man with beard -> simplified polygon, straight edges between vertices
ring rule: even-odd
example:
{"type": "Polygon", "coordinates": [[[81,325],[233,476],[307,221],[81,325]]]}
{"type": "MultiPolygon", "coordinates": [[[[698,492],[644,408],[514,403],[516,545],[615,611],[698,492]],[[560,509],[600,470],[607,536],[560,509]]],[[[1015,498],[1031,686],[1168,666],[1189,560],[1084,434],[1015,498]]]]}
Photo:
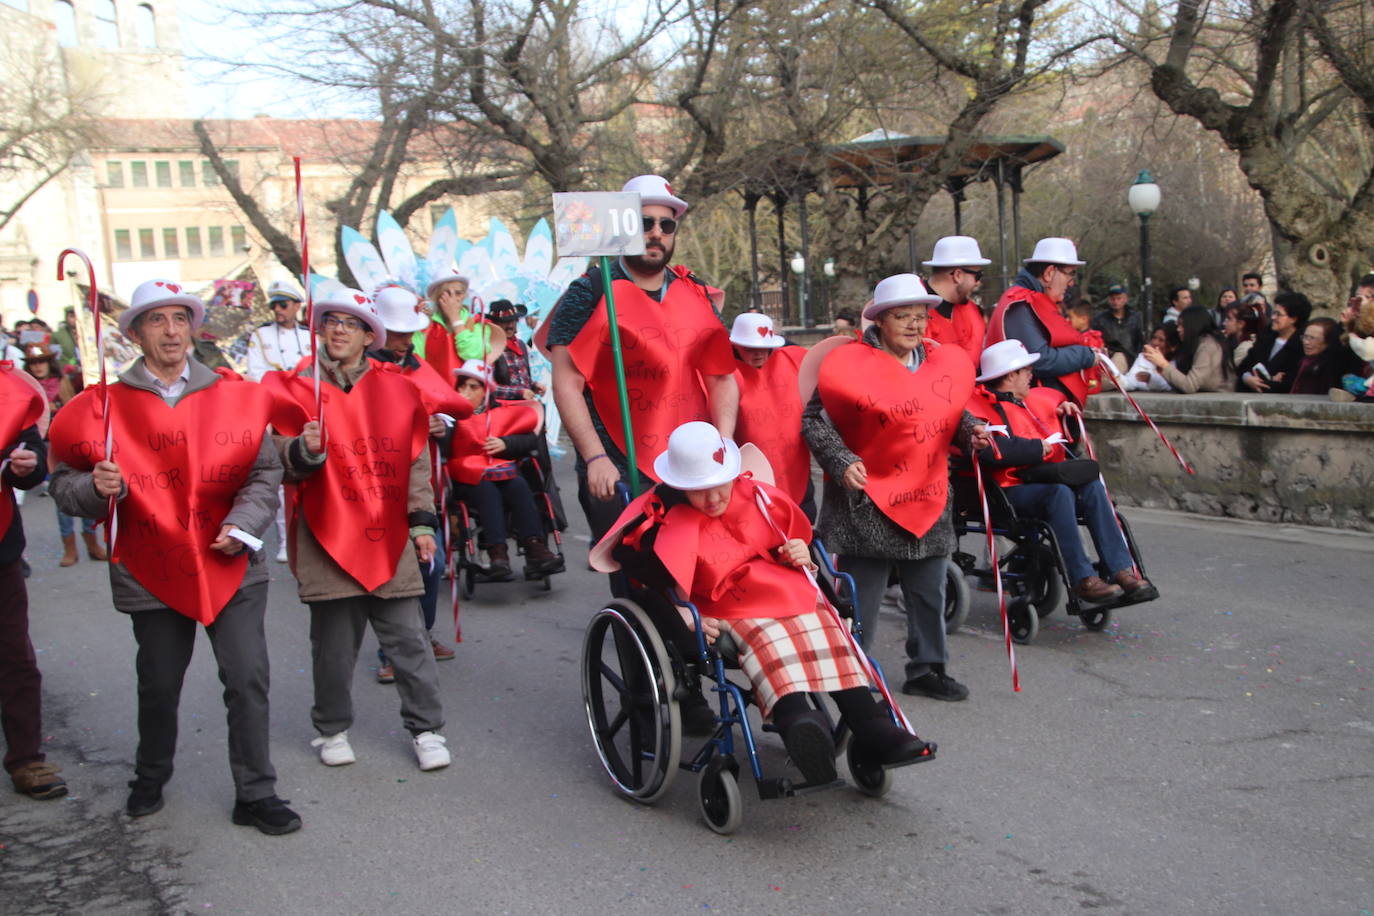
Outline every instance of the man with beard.
{"type": "MultiPolygon", "coordinates": [[[[611,265],[610,280],[614,290],[639,473],[652,481],[653,460],[666,449],[668,436],[678,425],[695,420],[709,420],[727,439],[734,435],[739,396],[731,344],[718,310],[723,293],[705,285],[681,265],[670,268],[676,236],[687,203],[674,195],[665,178],[648,174],[631,179],[622,190],[640,194],[644,229],[645,254],[620,258],[611,265]]],[[[629,476],[625,442],[600,270],[594,268],[570,285],[548,320],[546,342],[553,368],[553,392],[563,423],[577,451],[578,495],[596,543],[623,509],[615,495],[615,484],[629,476]]]]}

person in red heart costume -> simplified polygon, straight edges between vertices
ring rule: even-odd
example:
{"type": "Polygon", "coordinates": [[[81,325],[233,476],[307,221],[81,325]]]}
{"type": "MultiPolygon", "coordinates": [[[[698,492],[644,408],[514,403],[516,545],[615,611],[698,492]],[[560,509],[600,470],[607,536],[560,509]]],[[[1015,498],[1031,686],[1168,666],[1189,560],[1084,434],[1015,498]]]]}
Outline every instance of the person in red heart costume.
{"type": "Polygon", "coordinates": [[[1006,432],[995,437],[993,447],[983,450],[979,457],[1018,515],[1044,519],[1053,529],[1077,598],[1096,604],[1128,594],[1133,602],[1152,600],[1159,594],[1149,582],[1139,577],[1100,475],[1082,484],[1040,480],[1036,470],[1070,459],[1062,422],[1066,417],[1081,416],[1081,407],[1051,388],[1031,388],[1033,366],[1041,357],[1028,351],[1018,340],[1007,340],[987,348],[982,355],[977,390],[969,402],[969,410],[993,425],[1006,426],[1006,432]],[[1082,514],[1105,567],[1113,571],[1110,584],[1099,577],[1082,546],[1077,519],[1082,514]]]}
{"type": "Polygon", "coordinates": [[[941,297],[942,301],[931,309],[929,337],[940,343],[957,345],[968,354],[973,365],[977,366],[984,343],[986,322],[979,305],[971,298],[981,285],[983,271],[992,262],[982,256],[976,239],[965,236],[941,237],[935,244],[931,259],[922,262],[930,271],[927,284],[931,292],[941,297]]]}
{"type": "MultiPolygon", "coordinates": [[[[385,339],[368,351],[367,357],[378,362],[397,366],[403,375],[414,384],[427,412],[432,462],[445,451],[453,433],[453,423],[471,415],[472,408],[432,366],[414,353],[414,338],[431,323],[417,295],[401,286],[391,286],[378,291],[374,301],[385,330],[385,339]]],[[[420,603],[436,662],[455,658],[454,650],[440,642],[433,633],[437,617],[437,603],[446,561],[442,545],[436,540],[434,562],[421,564],[421,574],[426,588],[420,603]]],[[[389,683],[394,682],[394,668],[379,648],[378,682],[389,683]]]]}
{"type": "MultiPolygon", "coordinates": [[[[791,758],[811,786],[835,781],[835,750],[827,717],[809,704],[809,693],[830,693],[854,733],[854,750],[866,759],[887,765],[933,758],[936,748],[897,725],[873,698],[868,670],[834,613],[804,569],[813,568],[810,554],[811,524],[784,491],[741,473],[740,449],[707,422],[689,422],[671,433],[668,449],[655,460],[655,472],[661,483],[632,503],[617,520],[605,542],[594,550],[594,563],[609,573],[619,564],[633,579],[664,591],[674,587],[696,605],[708,644],[726,635],[738,648],[738,663],[754,687],[754,699],[779,730],[791,758]],[[608,549],[613,563],[604,562],[608,549]]],[[[686,626],[695,625],[689,610],[679,609],[686,626]]]]}
{"type": "Polygon", "coordinates": [[[11,361],[0,362],[0,458],[5,462],[0,474],[0,726],[7,747],[2,761],[16,791],[34,799],[54,799],[68,794],[59,766],[47,760],[43,748],[41,674],[29,635],[27,594],[22,559],[25,543],[22,521],[13,491],[33,489],[45,479],[47,453],[39,426],[49,409],[43,394],[11,361]]]}
{"type": "MultiPolygon", "coordinates": [[[[616,301],[639,474],[653,480],[653,461],[666,447],[669,433],[683,422],[710,419],[727,437],[734,434],[739,398],[729,340],[718,310],[722,293],[705,285],[682,266],[670,268],[678,228],[688,206],[660,176],[646,175],[631,179],[622,190],[640,194],[644,232],[645,254],[622,257],[612,264],[610,277],[616,301]]],[[[614,495],[616,482],[629,479],[625,442],[600,270],[595,268],[569,286],[536,336],[552,362],[554,396],[563,424],[577,451],[578,496],[595,540],[599,539],[622,510],[614,495]]]]}
{"type": "Polygon", "coordinates": [[[364,630],[370,624],[394,671],[404,723],[421,770],[438,770],[452,761],[441,731],[444,723],[435,659],[418,603],[425,590],[420,570],[435,561],[437,526],[428,442],[429,416],[417,389],[397,367],[368,360],[365,350],[387,333],[372,300],[358,291],[339,287],[315,300],[314,316],[324,420],[315,419],[313,367],[304,364],[291,373],[267,373],[262,384],[274,394],[272,425],[288,485],[289,514],[288,549],[300,599],[309,606],[314,692],[311,716],[322,763],[333,767],[357,760],[347,733],[354,720],[351,685],[364,630]]]}
{"type": "Polygon", "coordinates": [[[1082,407],[1091,392],[1098,390],[1097,375],[1098,354],[1105,351],[1101,333],[1096,331],[1077,332],[1059,310],[1066,292],[1075,280],[1077,269],[1087,263],[1078,259],[1074,242],[1063,238],[1046,238],[1038,241],[1032,255],[999,300],[989,321],[984,343],[985,348],[1006,339],[1019,339],[1028,351],[1041,356],[1034,369],[1035,384],[1056,388],[1082,407]]]}
{"type": "Polygon", "coordinates": [[[172,776],[180,692],[199,624],[205,626],[225,689],[230,765],[238,796],[231,819],[273,835],[298,830],[302,820],[275,795],[276,775],[269,756],[268,656],[263,627],[269,581],[263,554],[232,536],[241,533],[259,538],[273,523],[282,468],[266,431],[272,400],[263,389],[228,372],[212,372],[189,355],[193,336],[204,318],[204,304],[174,281],[150,280],[137,287],[118,324],[143,353],[108,389],[114,454],[105,453],[101,386],[89,386],[58,413],[49,431],[53,475],[49,491],[64,513],[83,518],[104,518],[115,500],[109,575],[115,608],[130,614],[137,653],[139,745],[126,813],[135,817],[150,815],[163,807],[163,787],[172,776]]]}
{"type": "Polygon", "coordinates": [[[736,380],[741,394],[735,437],[741,443],[752,443],[764,453],[774,471],[778,485],[813,521],[816,515],[810,455],[800,432],[803,406],[798,389],[798,373],[807,349],[787,343],[775,330],[771,318],[760,313],[741,313],[734,321],[730,336],[736,357],[736,380]]]}
{"type": "Polygon", "coordinates": [[[941,346],[924,338],[928,307],[939,302],[914,274],[898,274],[878,283],[863,316],[874,321],[860,341],[842,344],[825,354],[820,366],[817,387],[803,415],[802,432],[815,458],[827,475],[818,529],[828,548],[838,554],[838,568],[854,576],[864,645],[870,645],[877,627],[881,598],[894,572],[901,583],[907,620],[905,693],[950,701],[965,700],[969,690],[948,675],[944,617],[946,566],[955,545],[949,495],[948,453],[951,442],[980,449],[988,442],[983,425],[963,408],[973,390],[974,371],[965,352],[955,346],[941,346]]]}

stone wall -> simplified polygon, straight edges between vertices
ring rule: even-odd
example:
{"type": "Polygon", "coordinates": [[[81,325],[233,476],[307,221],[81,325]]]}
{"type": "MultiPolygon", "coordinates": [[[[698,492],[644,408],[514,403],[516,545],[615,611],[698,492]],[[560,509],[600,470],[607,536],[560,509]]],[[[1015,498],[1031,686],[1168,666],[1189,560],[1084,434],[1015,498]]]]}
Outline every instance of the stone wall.
{"type": "Polygon", "coordinates": [[[1188,476],[1148,426],[1119,393],[1095,395],[1089,399],[1088,426],[1112,492],[1119,503],[1270,522],[1374,531],[1374,405],[1334,402],[1320,396],[1268,396],[1241,394],[1133,394],[1197,472],[1188,476]]]}

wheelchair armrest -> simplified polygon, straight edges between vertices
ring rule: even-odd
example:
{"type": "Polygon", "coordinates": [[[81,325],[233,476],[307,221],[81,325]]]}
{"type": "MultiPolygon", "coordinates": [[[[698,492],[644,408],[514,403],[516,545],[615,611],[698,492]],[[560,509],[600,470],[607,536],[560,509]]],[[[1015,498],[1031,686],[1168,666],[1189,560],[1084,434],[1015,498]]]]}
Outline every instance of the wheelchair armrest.
{"type": "Polygon", "coordinates": [[[823,543],[819,538],[815,538],[810,546],[811,555],[818,568],[817,581],[825,598],[836,608],[842,618],[853,619],[856,615],[855,601],[856,587],[851,576],[836,569],[823,543]]]}

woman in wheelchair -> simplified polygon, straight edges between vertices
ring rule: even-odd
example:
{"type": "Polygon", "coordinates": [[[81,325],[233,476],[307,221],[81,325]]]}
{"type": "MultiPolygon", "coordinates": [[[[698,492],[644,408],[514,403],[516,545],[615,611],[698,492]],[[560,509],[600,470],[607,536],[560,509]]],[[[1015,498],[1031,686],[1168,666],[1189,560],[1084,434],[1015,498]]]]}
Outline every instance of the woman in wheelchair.
{"type": "MultiPolygon", "coordinates": [[[[741,472],[740,450],[707,422],[691,422],[678,427],[669,438],[668,449],[654,461],[654,469],[662,483],[630,505],[606,537],[616,543],[610,554],[632,578],[665,592],[674,587],[697,605],[707,643],[721,645],[727,640],[737,646],[739,666],[752,684],[755,701],[776,726],[791,758],[811,786],[835,781],[835,749],[827,717],[808,702],[808,693],[829,693],[852,730],[854,746],[865,759],[887,766],[932,758],[936,748],[894,723],[887,710],[874,699],[867,667],[805,570],[813,567],[808,548],[813,529],[798,506],[780,490],[741,472]]],[[[679,609],[689,627],[694,626],[689,611],[679,609]]]]}
{"type": "Polygon", "coordinates": [[[1008,339],[986,348],[981,357],[977,388],[967,408],[971,413],[1005,429],[979,457],[1018,514],[1043,519],[1054,531],[1076,597],[1092,604],[1123,598],[1133,603],[1158,598],[1157,589],[1138,575],[1127,543],[1116,521],[1115,510],[1101,480],[1096,462],[1071,458],[1061,424],[1064,418],[1081,412],[1079,407],[1053,388],[1031,388],[1032,364],[1041,357],[1028,352],[1020,340],[1008,339]],[[1110,573],[1111,583],[1098,576],[1083,547],[1078,530],[1078,516],[1083,516],[1104,568],[1110,573]]]}
{"type": "Polygon", "coordinates": [[[472,416],[455,423],[447,467],[454,482],[456,497],[478,513],[482,526],[482,539],[478,546],[489,554],[490,562],[483,580],[503,583],[513,578],[507,542],[507,520],[509,516],[526,557],[525,579],[538,579],[564,570],[563,558],[549,549],[545,531],[531,488],[517,467],[517,460],[537,454],[542,416],[537,402],[505,403],[487,399],[489,369],[482,360],[469,360],[455,370],[458,391],[475,408],[472,416]]]}

